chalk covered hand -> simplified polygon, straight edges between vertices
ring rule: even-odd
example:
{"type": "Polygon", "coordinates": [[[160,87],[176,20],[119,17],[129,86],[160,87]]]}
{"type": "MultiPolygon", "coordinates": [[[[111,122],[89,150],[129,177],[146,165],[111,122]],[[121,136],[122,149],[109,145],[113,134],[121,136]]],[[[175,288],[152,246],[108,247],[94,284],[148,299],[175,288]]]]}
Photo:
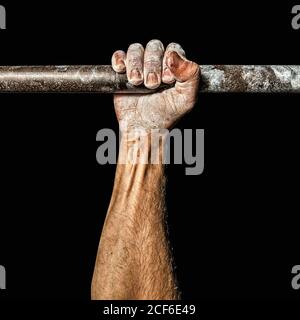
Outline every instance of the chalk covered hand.
{"type": "Polygon", "coordinates": [[[165,50],[163,44],[158,40],[151,40],[144,49],[142,45],[138,43],[131,44],[126,52],[119,50],[112,55],[112,66],[115,71],[119,73],[126,73],[130,83],[137,86],[143,84],[150,89],[155,89],[159,87],[161,83],[170,84],[175,82],[175,86],[163,91],[150,94],[138,95],[140,94],[115,94],[114,99],[115,110],[118,119],[121,131],[129,131],[133,129],[149,130],[154,129],[171,128],[179,118],[192,109],[196,101],[200,75],[200,69],[197,64],[186,59],[184,51],[179,44],[173,43],[169,44],[165,50]]]}

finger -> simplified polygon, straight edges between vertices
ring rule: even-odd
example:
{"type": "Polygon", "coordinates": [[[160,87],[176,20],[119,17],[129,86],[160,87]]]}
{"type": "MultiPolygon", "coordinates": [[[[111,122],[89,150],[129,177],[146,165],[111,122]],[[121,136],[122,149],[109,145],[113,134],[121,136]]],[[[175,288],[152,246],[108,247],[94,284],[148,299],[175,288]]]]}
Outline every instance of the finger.
{"type": "Polygon", "coordinates": [[[175,51],[169,51],[166,55],[166,64],[169,69],[174,76],[175,80],[181,83],[188,82],[189,80],[193,80],[195,78],[199,78],[200,70],[200,69],[199,65],[194,62],[188,60],[184,57],[180,55],[175,51]]]}
{"type": "Polygon", "coordinates": [[[158,40],[151,40],[147,45],[145,50],[144,59],[144,83],[146,87],[150,89],[154,89],[158,87],[161,83],[162,63],[164,48],[163,44],[158,40]]]}
{"type": "Polygon", "coordinates": [[[166,63],[173,75],[176,81],[175,86],[172,90],[174,90],[181,95],[185,97],[185,102],[187,109],[191,108],[194,104],[196,100],[198,89],[200,77],[200,69],[199,65],[182,57],[175,51],[171,51],[167,54],[166,63]]]}
{"type": "Polygon", "coordinates": [[[115,51],[112,57],[111,63],[112,61],[112,66],[113,70],[117,72],[118,73],[125,73],[126,69],[125,63],[126,57],[126,55],[124,51],[121,50],[115,51]]]}
{"type": "Polygon", "coordinates": [[[163,62],[163,66],[162,81],[165,83],[169,84],[175,82],[175,78],[166,63],[167,57],[169,52],[173,51],[177,52],[180,56],[185,57],[185,53],[181,46],[179,44],[175,43],[170,43],[167,47],[164,55],[163,62]]]}
{"type": "Polygon", "coordinates": [[[127,52],[126,61],[126,68],[127,76],[129,83],[133,84],[134,85],[140,85],[143,81],[143,69],[144,53],[144,49],[142,45],[138,43],[135,43],[130,45],[127,52]]]}

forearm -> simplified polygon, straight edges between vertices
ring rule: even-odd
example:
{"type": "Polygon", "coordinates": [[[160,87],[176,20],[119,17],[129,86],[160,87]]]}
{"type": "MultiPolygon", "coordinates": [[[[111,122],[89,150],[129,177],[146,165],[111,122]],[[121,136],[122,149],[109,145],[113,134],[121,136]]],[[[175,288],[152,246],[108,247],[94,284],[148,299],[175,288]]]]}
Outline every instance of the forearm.
{"type": "MultiPolygon", "coordinates": [[[[152,164],[130,163],[118,164],[113,192],[111,201],[102,233],[94,274],[92,286],[92,299],[178,299],[178,294],[172,266],[172,259],[169,249],[166,235],[164,193],[165,183],[164,168],[160,160],[158,164],[152,164]]],[[[128,143],[126,139],[121,142],[120,159],[127,154],[128,143]]],[[[146,154],[150,156],[150,145],[146,149],[146,154]]]]}
{"type": "MultiPolygon", "coordinates": [[[[172,267],[172,261],[167,239],[165,221],[164,190],[165,184],[164,169],[161,161],[162,157],[153,157],[151,152],[161,150],[163,144],[154,146],[146,143],[142,148],[143,152],[134,153],[132,147],[138,142],[125,136],[122,140],[112,198],[103,229],[92,282],[92,299],[177,299],[179,296],[172,267]],[[132,160],[137,159],[137,164],[126,161],[127,156],[132,160]]],[[[133,95],[115,94],[114,99],[115,112],[122,132],[133,133],[144,131],[139,137],[143,136],[150,137],[145,133],[153,130],[157,132],[172,128],[183,115],[191,111],[196,101],[200,76],[200,68],[196,63],[186,59],[184,51],[178,43],[170,43],[165,50],[160,40],[150,40],[145,47],[138,43],[131,44],[126,53],[120,49],[112,55],[112,67],[118,73],[126,72],[130,84],[136,86],[143,83],[148,89],[157,89],[162,82],[168,84],[175,82],[174,87],[147,95],[133,95]]]]}

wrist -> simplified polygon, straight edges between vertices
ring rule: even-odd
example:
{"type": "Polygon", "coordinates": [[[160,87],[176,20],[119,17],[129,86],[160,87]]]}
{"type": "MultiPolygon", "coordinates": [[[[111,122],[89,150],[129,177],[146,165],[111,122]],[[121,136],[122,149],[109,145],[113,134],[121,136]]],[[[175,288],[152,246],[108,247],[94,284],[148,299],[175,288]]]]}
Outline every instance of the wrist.
{"type": "Polygon", "coordinates": [[[121,133],[121,137],[119,155],[118,163],[121,164],[162,164],[164,155],[164,146],[168,133],[168,129],[145,129],[137,129],[126,131],[121,133]]]}
{"type": "Polygon", "coordinates": [[[140,198],[146,199],[148,195],[152,195],[160,190],[164,184],[164,168],[162,159],[163,149],[162,143],[158,144],[154,141],[158,138],[158,135],[153,133],[137,131],[133,132],[131,131],[126,133],[122,132],[121,136],[118,163],[117,168],[114,189],[116,192],[118,199],[124,199],[121,202],[131,197],[135,199],[140,198]]]}

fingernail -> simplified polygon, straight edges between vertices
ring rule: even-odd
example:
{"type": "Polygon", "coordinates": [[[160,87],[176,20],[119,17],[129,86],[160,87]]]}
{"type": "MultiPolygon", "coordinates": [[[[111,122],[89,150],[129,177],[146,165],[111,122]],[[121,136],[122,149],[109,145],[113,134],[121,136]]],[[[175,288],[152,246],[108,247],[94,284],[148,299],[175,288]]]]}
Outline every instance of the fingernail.
{"type": "Polygon", "coordinates": [[[133,69],[130,74],[130,81],[134,83],[135,84],[139,84],[141,83],[143,79],[141,73],[138,69],[133,69]]]}
{"type": "Polygon", "coordinates": [[[152,72],[150,72],[147,76],[147,81],[146,81],[148,86],[153,87],[158,86],[159,82],[158,84],[158,77],[156,73],[152,72]]]}
{"type": "Polygon", "coordinates": [[[166,82],[170,82],[174,81],[174,79],[173,75],[168,67],[167,66],[164,70],[163,75],[163,81],[166,82]]]}

